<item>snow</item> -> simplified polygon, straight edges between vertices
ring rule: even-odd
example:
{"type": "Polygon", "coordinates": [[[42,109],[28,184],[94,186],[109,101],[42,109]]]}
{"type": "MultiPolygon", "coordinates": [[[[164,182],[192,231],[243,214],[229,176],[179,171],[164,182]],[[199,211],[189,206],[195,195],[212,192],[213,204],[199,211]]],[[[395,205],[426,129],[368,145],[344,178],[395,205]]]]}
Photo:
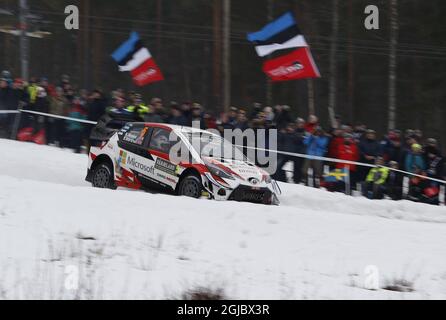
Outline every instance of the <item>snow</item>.
{"type": "Polygon", "coordinates": [[[179,298],[185,291],[195,287],[222,288],[229,299],[446,299],[446,208],[401,201],[374,201],[331,193],[301,186],[282,184],[281,206],[267,206],[244,203],[199,200],[120,189],[116,191],[94,189],[84,181],[88,157],[50,147],[0,139],[2,154],[0,158],[0,299],[154,299],[179,298]],[[411,281],[414,292],[397,292],[383,289],[387,282],[399,279],[411,281]],[[377,290],[366,290],[366,266],[378,267],[380,286],[377,290]],[[78,289],[70,286],[73,266],[79,273],[78,289]]]}

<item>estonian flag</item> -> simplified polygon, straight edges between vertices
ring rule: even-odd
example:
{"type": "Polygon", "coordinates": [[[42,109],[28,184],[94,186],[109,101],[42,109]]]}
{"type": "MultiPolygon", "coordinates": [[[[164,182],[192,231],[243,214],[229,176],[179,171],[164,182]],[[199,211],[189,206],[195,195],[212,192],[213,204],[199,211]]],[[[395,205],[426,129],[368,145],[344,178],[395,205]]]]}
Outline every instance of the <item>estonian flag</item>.
{"type": "Polygon", "coordinates": [[[137,32],[132,32],[129,39],[120,46],[112,55],[113,59],[118,63],[120,72],[130,71],[134,80],[137,85],[142,86],[154,82],[163,80],[164,78],[160,70],[156,64],[151,54],[147,48],[145,48],[137,32]]]}
{"type": "Polygon", "coordinates": [[[280,50],[298,47],[307,47],[308,45],[305,39],[301,33],[293,16],[291,13],[287,13],[269,24],[259,31],[248,34],[247,38],[256,45],[256,50],[259,56],[262,57],[270,54],[278,50],[280,50]]]}

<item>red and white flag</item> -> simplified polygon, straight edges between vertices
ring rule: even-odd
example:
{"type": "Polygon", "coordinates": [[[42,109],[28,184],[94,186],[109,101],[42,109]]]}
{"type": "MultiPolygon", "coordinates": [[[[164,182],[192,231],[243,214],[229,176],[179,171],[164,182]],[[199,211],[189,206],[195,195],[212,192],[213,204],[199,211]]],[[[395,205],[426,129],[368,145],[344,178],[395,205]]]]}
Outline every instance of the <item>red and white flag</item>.
{"type": "Polygon", "coordinates": [[[159,68],[156,64],[153,58],[150,58],[131,71],[131,74],[135,84],[139,86],[143,86],[151,83],[164,80],[163,74],[159,68]]]}
{"type": "Polygon", "coordinates": [[[265,61],[263,67],[263,71],[275,82],[311,78],[319,78],[320,74],[311,54],[311,52],[308,47],[303,47],[297,49],[290,53],[276,58],[265,61]]]}

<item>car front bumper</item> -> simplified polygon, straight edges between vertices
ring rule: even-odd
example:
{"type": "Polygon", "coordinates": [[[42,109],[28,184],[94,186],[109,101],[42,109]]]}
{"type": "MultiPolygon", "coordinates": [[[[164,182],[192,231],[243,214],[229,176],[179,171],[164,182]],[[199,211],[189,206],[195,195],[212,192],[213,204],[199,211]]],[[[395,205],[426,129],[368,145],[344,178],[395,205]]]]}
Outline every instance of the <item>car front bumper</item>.
{"type": "Polygon", "coordinates": [[[237,185],[229,187],[225,186],[218,182],[210,176],[206,175],[204,185],[206,189],[212,196],[216,200],[223,201],[228,200],[233,201],[254,203],[272,205],[277,205],[280,203],[273,183],[269,184],[264,184],[259,187],[241,183],[237,185]]]}

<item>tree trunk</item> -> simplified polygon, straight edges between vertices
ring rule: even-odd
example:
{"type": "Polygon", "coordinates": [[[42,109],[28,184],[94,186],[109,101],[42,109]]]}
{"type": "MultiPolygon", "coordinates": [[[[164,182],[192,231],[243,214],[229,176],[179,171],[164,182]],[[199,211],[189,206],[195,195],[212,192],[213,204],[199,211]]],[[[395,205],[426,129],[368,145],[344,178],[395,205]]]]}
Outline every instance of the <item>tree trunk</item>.
{"type": "Polygon", "coordinates": [[[221,97],[222,92],[221,79],[222,74],[221,69],[222,54],[221,56],[222,49],[221,32],[221,20],[222,14],[221,10],[222,8],[221,4],[221,0],[214,0],[213,5],[213,62],[213,99],[214,107],[218,107],[222,104],[221,97]]]}
{"type": "Polygon", "coordinates": [[[223,0],[223,81],[223,104],[225,112],[228,112],[230,107],[231,101],[231,51],[231,42],[230,38],[231,22],[231,0],[223,0]]]}
{"type": "Polygon", "coordinates": [[[315,105],[314,85],[314,81],[313,79],[309,79],[307,80],[308,96],[308,107],[309,115],[314,115],[316,114],[315,105]]]}
{"type": "Polygon", "coordinates": [[[351,123],[355,123],[355,112],[354,107],[355,109],[354,98],[354,65],[353,42],[352,38],[353,34],[353,23],[354,19],[353,14],[353,0],[349,0],[348,3],[349,28],[348,31],[348,67],[347,94],[348,100],[349,120],[351,123]]]}
{"type": "Polygon", "coordinates": [[[332,27],[332,31],[330,51],[330,69],[329,92],[329,97],[328,112],[332,127],[336,127],[335,114],[336,107],[336,103],[337,77],[337,48],[339,25],[339,0],[333,0],[333,6],[332,27]]]}
{"type": "Polygon", "coordinates": [[[84,4],[83,6],[85,11],[84,14],[85,15],[84,20],[84,42],[84,59],[83,64],[84,68],[83,77],[83,84],[84,88],[89,88],[90,76],[90,58],[91,60],[90,53],[90,17],[89,19],[90,11],[90,0],[84,0],[84,4]]]}
{"type": "Polygon", "coordinates": [[[396,91],[397,69],[397,56],[398,34],[399,30],[398,21],[398,0],[390,0],[390,23],[391,27],[390,30],[389,63],[389,82],[388,105],[388,130],[395,129],[396,123],[396,91]]]}

